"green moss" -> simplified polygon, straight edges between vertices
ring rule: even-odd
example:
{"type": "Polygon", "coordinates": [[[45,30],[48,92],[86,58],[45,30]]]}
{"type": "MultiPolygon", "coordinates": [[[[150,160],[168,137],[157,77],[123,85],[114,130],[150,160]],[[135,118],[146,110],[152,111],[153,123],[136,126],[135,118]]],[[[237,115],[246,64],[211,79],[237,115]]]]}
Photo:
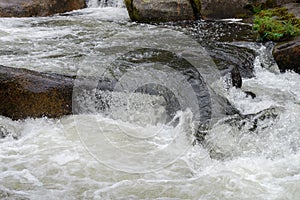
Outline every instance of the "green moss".
{"type": "Polygon", "coordinates": [[[260,12],[261,12],[262,8],[263,10],[263,5],[261,4],[257,4],[259,5],[252,5],[251,11],[256,14],[260,12]]]}
{"type": "Polygon", "coordinates": [[[262,10],[255,15],[253,29],[258,32],[259,36],[262,41],[270,40],[275,41],[281,41],[288,40],[298,35],[300,35],[300,19],[296,18],[294,15],[287,12],[287,9],[283,8],[274,8],[276,9],[262,10]]]}

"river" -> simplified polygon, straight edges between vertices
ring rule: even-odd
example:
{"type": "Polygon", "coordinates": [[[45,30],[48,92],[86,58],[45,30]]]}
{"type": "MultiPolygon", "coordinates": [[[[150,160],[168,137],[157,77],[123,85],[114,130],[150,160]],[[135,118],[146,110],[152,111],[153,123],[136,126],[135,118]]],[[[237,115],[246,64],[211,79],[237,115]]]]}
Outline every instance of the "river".
{"type": "MultiPolygon", "coordinates": [[[[229,100],[247,119],[236,115],[228,116],[218,112],[216,107],[212,109],[213,122],[206,134],[204,142],[195,144],[193,116],[193,108],[188,108],[177,112],[171,121],[166,120],[166,111],[160,102],[161,98],[148,95],[130,94],[132,101],[124,100],[124,94],[118,92],[110,98],[114,99],[108,113],[91,112],[89,106],[90,99],[86,98],[81,99],[88,111],[56,119],[43,118],[14,121],[0,116],[0,129],[9,132],[8,136],[0,140],[0,199],[206,199],[248,199],[267,200],[300,199],[300,75],[293,72],[279,73],[276,67],[265,68],[261,65],[269,59],[266,55],[266,46],[249,42],[235,43],[255,50],[257,54],[254,63],[254,77],[243,78],[243,90],[255,92],[256,98],[249,97],[240,89],[226,87],[224,79],[219,75],[202,47],[194,40],[186,36],[184,32],[174,30],[168,27],[130,22],[126,9],[122,7],[98,7],[96,0],[89,8],[51,17],[23,18],[0,18],[0,54],[1,64],[12,67],[22,67],[38,71],[66,74],[98,77],[119,57],[136,48],[163,48],[184,55],[191,55],[196,52],[203,62],[211,64],[212,69],[200,71],[207,85],[229,100]]],[[[152,70],[132,75],[140,78],[135,80],[139,82],[147,82],[149,75],[159,75],[158,84],[161,78],[173,86],[189,92],[192,88],[181,88],[181,84],[175,84],[181,77],[176,75],[165,77],[163,73],[152,70]]],[[[133,78],[129,73],[129,79],[124,78],[126,83],[133,78]]],[[[147,52],[142,54],[142,58],[149,56],[147,52]]],[[[161,70],[168,75],[170,71],[161,70]]],[[[158,65],[155,69],[165,66],[158,65]]],[[[192,106],[194,101],[189,100],[192,106]]]]}

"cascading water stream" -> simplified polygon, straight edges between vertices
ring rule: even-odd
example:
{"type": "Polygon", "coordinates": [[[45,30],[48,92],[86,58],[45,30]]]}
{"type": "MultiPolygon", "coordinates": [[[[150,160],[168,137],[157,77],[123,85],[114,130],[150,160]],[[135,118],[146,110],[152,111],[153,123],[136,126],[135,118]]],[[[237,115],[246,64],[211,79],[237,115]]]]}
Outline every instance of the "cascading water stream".
{"type": "MultiPolygon", "coordinates": [[[[249,55],[248,51],[239,53],[244,49],[255,50],[253,77],[243,78],[243,89],[227,88],[223,77],[201,71],[202,78],[206,80],[208,87],[229,100],[242,114],[229,116],[213,113],[218,117],[208,130],[203,144],[195,144],[193,116],[195,110],[187,109],[176,112],[171,120],[166,120],[166,96],[159,96],[129,92],[130,102],[123,92],[107,93],[108,104],[104,100],[101,105],[110,107],[103,113],[96,112],[94,104],[97,95],[89,95],[76,96],[85,110],[75,115],[54,119],[43,118],[14,121],[5,117],[0,116],[0,136],[6,136],[0,140],[0,199],[231,199],[300,199],[300,87],[300,75],[292,72],[278,73],[265,46],[251,42],[221,43],[208,48],[219,47],[212,52],[223,59],[234,53],[240,55],[232,58],[232,62],[249,55]],[[241,90],[250,91],[256,94],[256,98],[249,97],[241,90]],[[222,52],[222,47],[231,47],[222,52]],[[210,81],[204,78],[213,77],[210,81]]],[[[202,25],[210,22],[200,22],[189,29],[182,31],[182,27],[175,27],[131,23],[125,8],[100,8],[100,2],[89,0],[89,8],[59,16],[35,18],[0,18],[0,56],[1,64],[13,67],[24,67],[34,70],[95,77],[111,77],[105,75],[113,69],[120,69],[116,76],[125,71],[127,75],[120,79],[120,83],[127,83],[125,78],[147,82],[150,75],[157,75],[156,84],[172,81],[173,85],[166,85],[170,90],[184,86],[180,75],[168,68],[165,61],[155,65],[153,70],[143,71],[149,64],[149,60],[161,59],[161,54],[172,60],[172,54],[165,51],[178,50],[197,47],[198,43],[208,43],[223,35],[218,31],[206,32],[202,25]],[[143,67],[141,71],[127,70],[127,63],[138,65],[138,61],[143,67]],[[193,35],[197,31],[196,39],[187,38],[185,33],[193,35]],[[151,51],[150,47],[160,47],[159,51],[151,51]],[[145,48],[134,55],[133,50],[145,48]],[[164,77],[172,71],[173,76],[164,77]],[[165,43],[159,42],[162,37],[165,43]]],[[[217,27],[238,26],[221,22],[211,23],[217,27]]],[[[204,62],[207,55],[201,49],[196,55],[204,62]]],[[[114,89],[128,86],[124,84],[115,84],[114,89]]],[[[188,86],[181,91],[192,91],[188,86]]],[[[190,55],[188,50],[180,55],[190,55]]],[[[191,93],[179,93],[184,97],[191,93]]],[[[98,83],[98,78],[94,88],[96,91],[98,83]]],[[[112,5],[119,5],[116,0],[112,5]]]]}
{"type": "Polygon", "coordinates": [[[103,7],[118,7],[120,8],[125,6],[123,0],[88,0],[87,3],[88,7],[92,8],[103,7]]]}

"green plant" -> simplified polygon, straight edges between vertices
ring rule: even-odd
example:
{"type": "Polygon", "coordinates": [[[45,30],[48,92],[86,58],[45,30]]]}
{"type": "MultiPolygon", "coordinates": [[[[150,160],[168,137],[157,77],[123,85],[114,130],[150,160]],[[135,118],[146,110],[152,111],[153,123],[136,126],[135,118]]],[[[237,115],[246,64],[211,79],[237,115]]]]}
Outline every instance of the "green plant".
{"type": "Polygon", "coordinates": [[[259,36],[262,41],[270,40],[275,41],[282,41],[287,40],[294,37],[298,35],[300,35],[300,19],[297,18],[293,15],[287,12],[287,10],[283,8],[274,8],[276,9],[262,10],[255,15],[254,23],[253,28],[253,29],[258,32],[259,36]]]}
{"type": "Polygon", "coordinates": [[[262,8],[263,9],[261,4],[260,4],[256,6],[254,4],[252,7],[252,11],[253,13],[257,13],[261,12],[262,8]]]}

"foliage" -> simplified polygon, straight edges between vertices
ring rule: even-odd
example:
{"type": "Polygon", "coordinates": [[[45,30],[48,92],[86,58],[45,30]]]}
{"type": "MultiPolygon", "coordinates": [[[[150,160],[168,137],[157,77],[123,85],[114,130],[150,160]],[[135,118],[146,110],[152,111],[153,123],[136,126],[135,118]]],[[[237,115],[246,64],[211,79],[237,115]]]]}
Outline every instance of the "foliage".
{"type": "Polygon", "coordinates": [[[283,8],[274,8],[276,9],[262,10],[255,15],[253,29],[259,33],[260,39],[264,41],[268,40],[277,41],[282,41],[290,39],[298,35],[300,35],[300,19],[296,18],[294,15],[287,12],[287,9],[283,8]]]}

